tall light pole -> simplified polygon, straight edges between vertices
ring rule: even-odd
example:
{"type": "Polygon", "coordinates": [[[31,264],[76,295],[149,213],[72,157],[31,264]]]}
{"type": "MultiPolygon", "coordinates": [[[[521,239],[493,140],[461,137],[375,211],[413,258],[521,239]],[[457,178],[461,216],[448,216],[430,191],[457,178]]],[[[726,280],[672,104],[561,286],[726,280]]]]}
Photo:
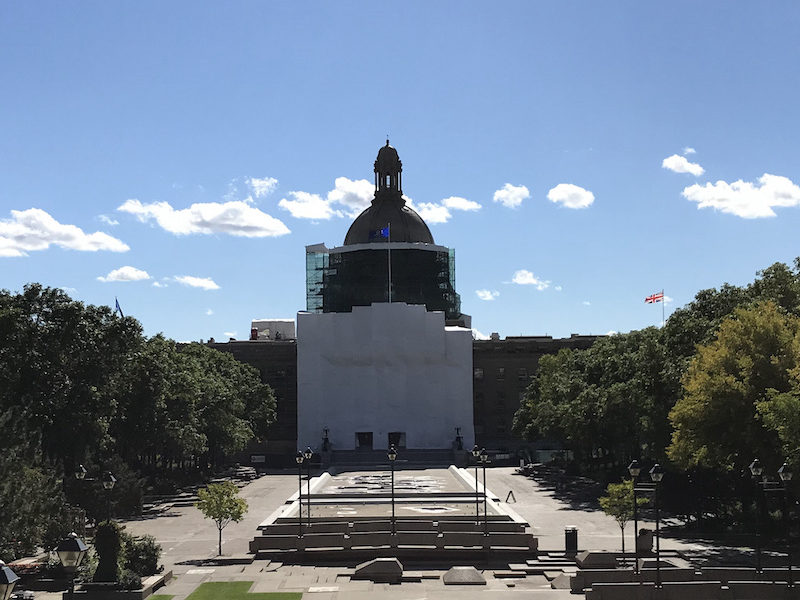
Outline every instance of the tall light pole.
{"type": "Polygon", "coordinates": [[[488,453],[484,447],[480,453],[480,459],[482,464],[483,472],[483,485],[484,507],[484,535],[488,535],[488,522],[487,499],[486,476],[486,466],[489,462],[489,458],[488,453]]]}
{"type": "Polygon", "coordinates": [[[481,452],[478,446],[474,445],[472,452],[475,462],[475,495],[476,517],[476,527],[480,523],[479,500],[478,481],[478,466],[480,459],[481,452]]]}
{"type": "Polygon", "coordinates": [[[308,445],[303,454],[305,461],[307,469],[307,498],[308,520],[308,524],[309,530],[311,525],[311,507],[310,474],[311,460],[313,456],[313,452],[308,445]]]}
{"type": "Polygon", "coordinates": [[[634,556],[635,560],[634,567],[634,572],[638,575],[639,571],[638,562],[638,507],[636,486],[641,469],[638,461],[634,459],[627,468],[632,478],[633,500],[634,533],[634,556]]]}
{"type": "Polygon", "coordinates": [[[761,542],[760,519],[763,508],[763,488],[761,484],[761,480],[764,469],[759,459],[755,458],[749,466],[751,474],[757,485],[757,496],[756,517],[756,544],[757,566],[757,573],[759,577],[762,571],[761,542]]]}
{"type": "Polygon", "coordinates": [[[789,496],[788,483],[792,480],[793,474],[785,461],[782,466],[778,469],[779,476],[783,484],[784,498],[784,509],[783,513],[784,519],[784,528],[786,532],[787,553],[788,575],[788,587],[794,587],[792,568],[792,557],[791,546],[792,542],[791,535],[791,524],[789,516],[789,496]]]}
{"type": "Polygon", "coordinates": [[[649,472],[651,479],[654,484],[654,495],[656,518],[656,587],[661,588],[660,541],[660,520],[658,495],[659,485],[664,476],[664,470],[657,462],[649,472]]]}
{"type": "Polygon", "coordinates": [[[397,452],[395,446],[391,445],[387,454],[387,457],[390,463],[391,471],[391,508],[392,512],[391,525],[391,534],[396,534],[395,506],[394,487],[394,464],[397,457],[397,452]]]}
{"type": "Polygon", "coordinates": [[[55,550],[62,565],[70,577],[69,598],[72,599],[74,592],[74,575],[88,549],[87,545],[73,532],[69,534],[66,538],[59,543],[55,550]]]}
{"type": "Polygon", "coordinates": [[[302,452],[298,451],[295,457],[298,468],[298,537],[303,537],[302,524],[302,465],[304,461],[304,456],[302,452]]]}

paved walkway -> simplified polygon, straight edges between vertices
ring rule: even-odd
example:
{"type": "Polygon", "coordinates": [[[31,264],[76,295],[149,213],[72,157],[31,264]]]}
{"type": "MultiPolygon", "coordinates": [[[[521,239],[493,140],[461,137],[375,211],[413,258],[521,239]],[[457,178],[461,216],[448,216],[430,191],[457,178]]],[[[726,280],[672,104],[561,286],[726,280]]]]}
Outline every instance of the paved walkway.
{"type": "MultiPolygon", "coordinates": [[[[551,589],[543,576],[529,576],[521,580],[498,579],[490,569],[485,572],[487,586],[444,586],[440,578],[450,565],[436,565],[408,574],[418,576],[417,580],[394,585],[349,580],[350,568],[288,565],[261,560],[245,565],[214,566],[208,563],[217,553],[217,532],[214,523],[206,519],[192,506],[175,507],[156,517],[124,522],[127,530],[134,535],[153,534],[164,549],[163,561],[167,570],[174,570],[175,579],[159,592],[175,595],[175,600],[182,600],[201,583],[207,581],[254,581],[253,592],[280,591],[298,591],[315,600],[364,599],[381,598],[403,600],[434,598],[466,600],[494,598],[531,598],[533,591],[536,598],[569,600],[569,591],[551,589]]],[[[516,475],[511,467],[487,468],[487,487],[501,500],[505,500],[510,490],[516,500],[505,505],[530,522],[542,551],[564,551],[564,527],[575,526],[579,532],[579,549],[620,549],[620,530],[615,521],[600,511],[585,507],[577,508],[555,498],[553,492],[526,477],[516,475]]],[[[241,494],[249,503],[249,512],[241,523],[229,525],[223,532],[223,555],[230,556],[245,555],[258,525],[283,504],[297,489],[297,472],[288,471],[264,476],[243,487],[241,494]]],[[[706,546],[664,539],[662,545],[664,549],[701,550],[706,546]]],[[[59,595],[37,594],[37,600],[56,599],[59,595]]],[[[632,524],[627,527],[627,544],[632,543],[632,524]]]]}

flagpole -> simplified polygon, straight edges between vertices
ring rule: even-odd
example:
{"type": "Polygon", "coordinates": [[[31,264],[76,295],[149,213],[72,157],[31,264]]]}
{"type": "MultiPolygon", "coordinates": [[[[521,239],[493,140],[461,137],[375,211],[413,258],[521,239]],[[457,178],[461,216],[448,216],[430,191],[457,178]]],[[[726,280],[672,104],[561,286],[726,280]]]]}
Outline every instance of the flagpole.
{"type": "Polygon", "coordinates": [[[387,244],[388,266],[388,302],[391,303],[392,302],[391,289],[392,274],[391,265],[391,237],[390,222],[387,225],[387,244]]]}
{"type": "Polygon", "coordinates": [[[665,301],[664,290],[662,287],[662,329],[665,325],[665,301]]]}

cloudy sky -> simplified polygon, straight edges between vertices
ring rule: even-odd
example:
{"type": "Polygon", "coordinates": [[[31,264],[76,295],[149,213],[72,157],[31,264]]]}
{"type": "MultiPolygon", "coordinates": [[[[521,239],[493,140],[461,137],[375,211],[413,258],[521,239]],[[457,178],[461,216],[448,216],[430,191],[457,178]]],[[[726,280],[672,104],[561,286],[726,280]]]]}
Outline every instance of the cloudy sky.
{"type": "Polygon", "coordinates": [[[185,340],[247,336],[251,318],[292,317],[305,307],[305,245],[341,245],[350,222],[371,200],[373,160],[388,133],[402,160],[404,193],[428,223],[437,243],[455,248],[462,307],[481,333],[567,335],[626,331],[661,322],[661,306],[643,303],[646,295],[665,289],[668,311],[689,301],[698,289],[751,281],[759,268],[800,255],[800,120],[798,116],[800,6],[795,2],[521,2],[229,2],[5,2],[0,17],[0,288],[16,291],[32,281],[63,288],[80,301],[120,306],[143,323],[146,332],[185,340]]]}

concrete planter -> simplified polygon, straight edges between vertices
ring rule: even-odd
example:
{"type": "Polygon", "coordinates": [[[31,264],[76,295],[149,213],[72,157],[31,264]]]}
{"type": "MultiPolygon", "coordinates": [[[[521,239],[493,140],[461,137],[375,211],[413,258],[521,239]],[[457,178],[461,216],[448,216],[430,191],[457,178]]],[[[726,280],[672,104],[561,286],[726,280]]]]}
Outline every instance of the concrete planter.
{"type": "MultiPolygon", "coordinates": [[[[154,591],[166,584],[172,577],[172,571],[163,574],[142,578],[142,588],[137,590],[124,590],[114,589],[114,584],[85,584],[79,589],[75,590],[74,597],[86,600],[142,600],[154,593],[154,591]]],[[[62,600],[68,600],[70,592],[66,591],[62,595],[62,600]]]]}

